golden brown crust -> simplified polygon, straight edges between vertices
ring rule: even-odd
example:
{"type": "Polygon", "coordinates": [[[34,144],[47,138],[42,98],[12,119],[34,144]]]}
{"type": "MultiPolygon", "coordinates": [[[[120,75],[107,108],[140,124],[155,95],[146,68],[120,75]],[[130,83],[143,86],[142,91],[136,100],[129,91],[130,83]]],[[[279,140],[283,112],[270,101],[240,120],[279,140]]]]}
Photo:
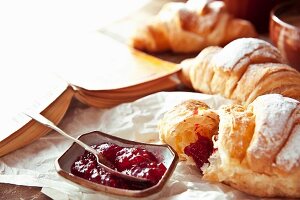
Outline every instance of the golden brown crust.
{"type": "MultiPolygon", "coordinates": [[[[147,29],[139,29],[139,36],[135,38],[136,39],[132,41],[132,45],[136,48],[139,49],[143,49],[147,48],[150,52],[157,50],[158,51],[164,51],[168,49],[169,49],[169,43],[168,38],[165,36],[166,34],[164,29],[155,28],[157,27],[150,24],[149,24],[147,29]],[[155,40],[153,39],[156,38],[155,40]]],[[[162,23],[161,25],[157,25],[158,27],[163,26],[162,23]]],[[[159,22],[156,23],[159,24],[159,22]]]]}
{"type": "Polygon", "coordinates": [[[159,130],[160,139],[174,148],[174,149],[179,155],[181,159],[185,159],[184,148],[190,144],[196,142],[200,135],[205,137],[210,138],[217,133],[219,121],[218,115],[212,110],[204,103],[198,100],[189,100],[183,102],[164,114],[164,116],[160,122],[158,126],[159,130]]]}
{"type": "Polygon", "coordinates": [[[204,179],[212,181],[223,182],[242,191],[258,196],[267,197],[283,197],[300,198],[300,183],[298,179],[300,174],[300,102],[277,94],[267,94],[259,97],[246,108],[239,105],[224,106],[219,112],[220,122],[218,140],[215,144],[219,151],[210,158],[210,166],[204,170],[204,179]]]}
{"type": "Polygon", "coordinates": [[[281,197],[300,198],[300,181],[299,183],[300,170],[300,101],[285,97],[279,94],[268,94],[257,97],[250,105],[246,106],[235,104],[223,106],[220,110],[213,111],[205,104],[196,100],[188,100],[177,106],[165,114],[159,125],[160,136],[162,140],[172,146],[179,154],[182,159],[186,158],[183,152],[184,148],[198,139],[197,135],[212,138],[218,128],[218,138],[214,145],[217,150],[209,159],[210,165],[206,165],[201,168],[203,171],[203,179],[214,182],[222,182],[244,192],[261,197],[281,197]]]}
{"type": "Polygon", "coordinates": [[[211,66],[210,61],[213,56],[218,52],[222,49],[221,48],[212,46],[205,49],[197,56],[193,62],[193,64],[190,68],[189,76],[191,80],[191,83],[193,87],[198,89],[198,86],[201,86],[201,90],[205,93],[211,93],[212,89],[211,88],[211,84],[210,84],[215,72],[213,67],[211,66]],[[199,76],[203,77],[200,80],[199,76]]]}
{"type": "MultiPolygon", "coordinates": [[[[238,103],[247,105],[249,104],[260,95],[272,93],[278,93],[295,99],[300,100],[300,73],[286,64],[282,64],[283,60],[278,49],[263,40],[251,38],[242,38],[233,41],[223,48],[209,47],[205,49],[195,58],[190,60],[190,65],[188,69],[183,69],[186,82],[189,78],[191,84],[196,91],[211,94],[219,94],[227,98],[234,100],[238,103]]],[[[183,64],[181,68],[186,68],[183,64]]]]}
{"type": "Polygon", "coordinates": [[[160,52],[168,50],[185,53],[192,52],[199,52],[206,47],[216,45],[224,45],[235,39],[243,37],[256,37],[257,34],[253,25],[247,21],[233,18],[226,10],[223,2],[219,1],[210,2],[208,1],[188,1],[187,3],[177,2],[172,2],[165,4],[157,16],[156,16],[144,26],[139,28],[132,37],[130,43],[133,47],[142,50],[152,52],[160,52]]]}
{"type": "Polygon", "coordinates": [[[258,86],[258,85],[261,81],[262,80],[267,79],[264,77],[268,77],[268,75],[276,72],[285,71],[286,69],[287,68],[283,68],[279,65],[278,65],[271,63],[266,63],[262,64],[253,64],[249,65],[247,69],[237,84],[237,85],[230,97],[230,98],[234,99],[238,99],[239,98],[241,102],[246,102],[250,95],[258,86]],[[277,66],[278,67],[273,67],[273,66],[277,66]]]}
{"type": "Polygon", "coordinates": [[[194,65],[193,62],[194,64],[194,59],[185,59],[187,60],[183,60],[185,61],[181,63],[181,66],[185,66],[178,72],[178,77],[183,84],[189,88],[193,88],[190,76],[189,77],[190,71],[190,67],[194,65]]]}
{"type": "Polygon", "coordinates": [[[273,68],[274,67],[278,68],[278,72],[271,73],[263,79],[261,79],[261,80],[257,86],[251,93],[248,98],[246,102],[247,104],[252,102],[253,100],[259,96],[266,94],[273,93],[277,93],[285,95],[285,96],[300,100],[300,73],[288,66],[273,65],[273,68]]]}
{"type": "Polygon", "coordinates": [[[244,159],[246,155],[246,151],[249,145],[252,138],[255,125],[254,117],[253,113],[248,111],[242,106],[233,104],[235,105],[228,106],[222,109],[219,113],[221,117],[219,127],[219,135],[220,145],[225,152],[226,150],[226,154],[232,158],[237,159],[240,163],[244,159]]]}

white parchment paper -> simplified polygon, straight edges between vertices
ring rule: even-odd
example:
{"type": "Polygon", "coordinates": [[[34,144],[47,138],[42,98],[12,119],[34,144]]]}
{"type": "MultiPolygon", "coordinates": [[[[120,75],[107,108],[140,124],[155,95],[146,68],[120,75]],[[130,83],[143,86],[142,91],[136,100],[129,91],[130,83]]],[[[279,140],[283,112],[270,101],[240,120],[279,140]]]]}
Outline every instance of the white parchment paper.
{"type": "MultiPolygon", "coordinates": [[[[131,103],[122,104],[111,109],[100,109],[84,106],[78,103],[70,108],[67,114],[59,126],[61,128],[75,137],[87,132],[98,130],[124,138],[144,142],[159,142],[157,124],[165,112],[184,100],[193,98],[202,100],[208,104],[211,108],[217,108],[222,105],[231,103],[230,101],[218,96],[205,95],[200,93],[180,92],[162,92],[150,95],[131,103]]],[[[42,187],[42,192],[54,199],[83,199],[87,200],[100,199],[120,199],[120,196],[114,196],[89,190],[78,186],[65,180],[58,175],[54,167],[54,161],[58,157],[70,146],[72,142],[67,140],[53,130],[50,134],[23,148],[1,158],[0,159],[0,182],[24,185],[29,186],[37,186],[42,187]]],[[[182,199],[186,200],[203,199],[253,199],[251,197],[222,184],[211,184],[201,180],[201,176],[195,166],[191,166],[184,162],[180,162],[170,179],[164,187],[162,191],[144,199],[161,199],[165,200],[169,199],[176,200],[182,199]]]]}

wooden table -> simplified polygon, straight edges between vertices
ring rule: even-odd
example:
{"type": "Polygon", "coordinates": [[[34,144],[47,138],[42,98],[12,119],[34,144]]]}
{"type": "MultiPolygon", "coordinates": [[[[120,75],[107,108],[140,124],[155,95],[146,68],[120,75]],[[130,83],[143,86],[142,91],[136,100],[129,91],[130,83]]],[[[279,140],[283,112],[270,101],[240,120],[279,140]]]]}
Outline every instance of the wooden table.
{"type": "Polygon", "coordinates": [[[52,199],[40,192],[41,188],[37,187],[20,186],[16,185],[0,183],[0,199],[12,199],[10,200],[18,199],[22,199],[26,200],[33,199],[43,200],[47,200],[52,199]]]}

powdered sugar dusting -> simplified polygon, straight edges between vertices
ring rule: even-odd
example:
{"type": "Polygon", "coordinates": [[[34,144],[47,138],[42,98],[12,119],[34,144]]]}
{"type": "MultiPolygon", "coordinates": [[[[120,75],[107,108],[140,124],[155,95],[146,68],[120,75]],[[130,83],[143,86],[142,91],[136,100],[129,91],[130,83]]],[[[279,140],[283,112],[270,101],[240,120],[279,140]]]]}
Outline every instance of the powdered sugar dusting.
{"type": "Polygon", "coordinates": [[[222,49],[219,53],[215,55],[213,59],[212,59],[216,67],[220,67],[224,69],[223,70],[227,71],[231,71],[240,60],[247,55],[250,54],[256,50],[263,46],[271,46],[269,47],[274,48],[273,46],[268,43],[262,40],[253,38],[241,38],[235,40],[231,42],[222,49]]]}
{"type": "Polygon", "coordinates": [[[284,131],[287,122],[291,114],[296,107],[299,102],[293,99],[285,97],[281,95],[277,94],[269,94],[258,97],[252,104],[253,106],[253,111],[256,116],[255,123],[256,123],[254,135],[251,144],[248,149],[256,158],[266,157],[270,157],[273,155],[272,152],[276,152],[276,149],[279,149],[282,144],[286,139],[288,137],[288,133],[284,131]]]}
{"type": "Polygon", "coordinates": [[[290,171],[293,167],[295,167],[299,166],[300,158],[300,124],[296,125],[298,126],[295,126],[290,137],[289,138],[286,144],[282,149],[281,151],[277,156],[276,161],[276,165],[277,165],[284,168],[286,171],[290,171]]]}

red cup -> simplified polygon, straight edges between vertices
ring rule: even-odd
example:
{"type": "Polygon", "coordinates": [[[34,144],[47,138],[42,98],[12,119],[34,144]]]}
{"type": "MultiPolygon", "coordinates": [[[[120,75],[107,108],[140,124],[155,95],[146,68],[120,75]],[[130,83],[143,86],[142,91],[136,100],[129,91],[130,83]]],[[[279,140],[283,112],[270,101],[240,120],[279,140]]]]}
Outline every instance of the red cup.
{"type": "Polygon", "coordinates": [[[300,1],[296,0],[288,1],[275,7],[272,11],[270,17],[270,38],[272,42],[280,51],[283,56],[286,60],[289,65],[300,71],[300,1]]]}

